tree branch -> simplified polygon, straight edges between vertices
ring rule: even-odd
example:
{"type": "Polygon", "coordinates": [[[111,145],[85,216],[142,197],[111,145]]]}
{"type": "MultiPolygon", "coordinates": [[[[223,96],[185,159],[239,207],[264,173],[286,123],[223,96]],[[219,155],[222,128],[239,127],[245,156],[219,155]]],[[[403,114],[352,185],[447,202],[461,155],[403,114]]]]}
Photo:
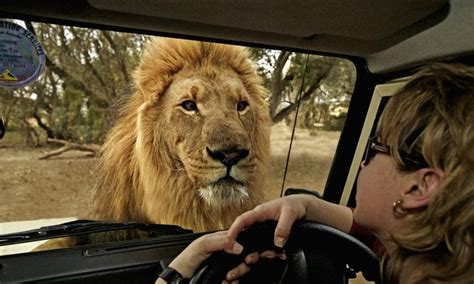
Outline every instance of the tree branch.
{"type": "MultiPolygon", "coordinates": [[[[298,102],[295,102],[284,108],[277,113],[273,116],[272,117],[272,122],[275,123],[282,121],[289,114],[296,109],[298,102]]],[[[310,85],[308,89],[306,89],[304,93],[301,94],[300,102],[304,102],[310,98],[312,93],[318,88],[321,81],[325,78],[326,78],[326,75],[324,75],[319,78],[310,85]]]]}
{"type": "MultiPolygon", "coordinates": [[[[87,97],[92,97],[95,93],[86,86],[82,81],[78,80],[75,78],[69,73],[64,69],[60,67],[50,60],[50,59],[45,53],[46,61],[46,65],[50,70],[56,74],[61,78],[68,79],[72,83],[75,88],[79,90],[83,90],[87,97]]],[[[36,37],[36,33],[34,28],[31,22],[29,21],[25,21],[25,24],[28,30],[34,34],[36,37]]]]}
{"type": "Polygon", "coordinates": [[[45,130],[46,133],[48,138],[52,138],[55,137],[53,130],[41,120],[41,118],[37,112],[34,112],[32,116],[36,121],[41,128],[45,130]]]}
{"type": "Polygon", "coordinates": [[[49,152],[44,155],[39,157],[40,160],[50,158],[50,157],[59,155],[67,151],[74,150],[84,151],[93,153],[94,155],[99,151],[100,147],[100,145],[94,144],[79,144],[71,142],[65,140],[55,139],[47,139],[47,142],[52,143],[56,143],[61,144],[64,146],[60,148],[49,152]]]}
{"type": "Polygon", "coordinates": [[[272,86],[272,95],[270,99],[270,113],[271,117],[274,117],[277,108],[280,103],[283,90],[282,82],[282,72],[284,67],[292,52],[282,51],[279,55],[275,63],[275,67],[272,73],[271,88],[272,86]]]}
{"type": "Polygon", "coordinates": [[[106,97],[108,97],[108,89],[106,84],[101,76],[94,66],[91,63],[91,58],[88,50],[87,49],[83,49],[83,55],[85,58],[86,65],[89,71],[91,71],[93,75],[99,82],[99,83],[104,91],[105,91],[106,97]]]}
{"type": "Polygon", "coordinates": [[[118,49],[117,46],[114,41],[110,35],[110,33],[105,31],[102,31],[102,33],[108,42],[112,49],[114,53],[119,66],[122,73],[127,86],[129,86],[130,85],[129,76],[125,63],[123,59],[122,55],[118,49]]]}

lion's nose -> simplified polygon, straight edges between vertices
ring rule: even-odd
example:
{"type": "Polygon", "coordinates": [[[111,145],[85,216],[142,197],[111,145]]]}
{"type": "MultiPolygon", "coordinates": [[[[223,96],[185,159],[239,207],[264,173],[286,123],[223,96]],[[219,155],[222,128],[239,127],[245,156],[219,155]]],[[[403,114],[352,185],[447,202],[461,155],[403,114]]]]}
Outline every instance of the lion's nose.
{"type": "Polygon", "coordinates": [[[213,159],[218,161],[225,165],[226,167],[230,167],[236,164],[241,160],[248,156],[249,152],[248,150],[242,149],[236,149],[214,150],[214,151],[206,147],[207,152],[209,156],[213,159]]]}

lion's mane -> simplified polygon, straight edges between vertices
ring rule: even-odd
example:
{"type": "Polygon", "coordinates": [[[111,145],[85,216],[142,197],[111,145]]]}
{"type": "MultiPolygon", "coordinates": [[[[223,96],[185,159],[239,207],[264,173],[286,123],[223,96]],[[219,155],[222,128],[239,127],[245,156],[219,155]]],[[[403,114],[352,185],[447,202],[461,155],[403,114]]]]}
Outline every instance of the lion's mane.
{"type": "MultiPolygon", "coordinates": [[[[219,44],[161,38],[152,40],[148,45],[134,74],[135,91],[120,109],[119,118],[107,137],[101,152],[98,169],[98,183],[96,191],[96,218],[103,220],[130,221],[179,225],[197,231],[203,231],[223,229],[229,226],[236,216],[262,202],[264,198],[265,180],[269,163],[269,149],[270,119],[267,105],[265,102],[266,92],[249,58],[249,53],[246,48],[219,44]],[[223,70],[236,75],[253,101],[253,118],[254,124],[247,135],[250,141],[250,150],[256,162],[255,172],[248,181],[247,188],[248,197],[239,202],[223,202],[219,204],[209,204],[199,194],[185,170],[179,168],[183,161],[178,160],[157,126],[162,124],[163,115],[160,115],[161,99],[180,72],[185,69],[203,72],[211,77],[223,70]],[[145,114],[145,110],[152,107],[156,109],[157,115],[151,117],[145,114]]],[[[186,127],[178,121],[174,124],[165,127],[186,127]]]]}

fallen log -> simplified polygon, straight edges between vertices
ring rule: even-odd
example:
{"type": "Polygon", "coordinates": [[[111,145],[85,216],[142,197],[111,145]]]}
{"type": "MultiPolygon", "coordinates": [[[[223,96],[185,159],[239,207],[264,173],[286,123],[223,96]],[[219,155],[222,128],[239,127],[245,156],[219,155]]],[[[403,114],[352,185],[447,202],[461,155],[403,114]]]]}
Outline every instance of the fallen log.
{"type": "Polygon", "coordinates": [[[69,141],[58,139],[54,139],[48,138],[47,141],[49,143],[56,143],[64,145],[61,148],[48,152],[42,156],[38,157],[39,160],[51,158],[50,157],[59,155],[67,151],[74,150],[84,151],[92,153],[94,155],[96,155],[100,148],[100,145],[94,144],[82,144],[74,143],[69,141]]]}

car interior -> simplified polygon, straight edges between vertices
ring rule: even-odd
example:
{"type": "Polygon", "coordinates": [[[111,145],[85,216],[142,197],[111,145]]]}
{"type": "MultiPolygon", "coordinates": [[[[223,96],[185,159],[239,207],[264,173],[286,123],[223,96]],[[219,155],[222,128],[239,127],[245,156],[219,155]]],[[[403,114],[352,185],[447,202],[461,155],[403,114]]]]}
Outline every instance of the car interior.
{"type": "MultiPolygon", "coordinates": [[[[470,0],[403,0],[361,1],[339,0],[255,1],[201,0],[197,1],[145,0],[130,1],[84,0],[62,0],[40,1],[16,0],[0,2],[0,18],[154,36],[188,39],[340,58],[352,62],[356,72],[354,86],[345,119],[324,186],[319,193],[312,188],[285,186],[285,195],[304,193],[312,194],[331,202],[354,207],[357,175],[367,141],[388,98],[402,86],[418,68],[433,62],[457,62],[474,66],[474,2],[470,0]]],[[[6,255],[0,255],[0,283],[153,283],[161,271],[193,240],[202,235],[174,226],[135,223],[119,224],[115,227],[72,221],[61,227],[54,227],[54,234],[43,234],[44,228],[0,236],[0,247],[51,238],[102,232],[105,227],[109,230],[136,230],[150,233],[150,238],[80,246],[72,248],[6,255]],[[63,228],[80,228],[71,233],[63,228]]],[[[380,282],[377,256],[357,240],[325,225],[300,222],[295,226],[287,248],[290,260],[284,276],[273,272],[280,263],[274,263],[243,280],[249,283],[316,283],[347,283],[360,271],[367,281],[380,282]]],[[[196,274],[190,283],[221,283],[225,273],[243,259],[222,253],[214,255],[196,274]]],[[[274,222],[267,222],[247,230],[238,238],[249,251],[253,247],[272,248],[274,222]]],[[[9,202],[0,196],[1,207],[9,202]]],[[[0,129],[0,137],[6,132],[0,129]]]]}

